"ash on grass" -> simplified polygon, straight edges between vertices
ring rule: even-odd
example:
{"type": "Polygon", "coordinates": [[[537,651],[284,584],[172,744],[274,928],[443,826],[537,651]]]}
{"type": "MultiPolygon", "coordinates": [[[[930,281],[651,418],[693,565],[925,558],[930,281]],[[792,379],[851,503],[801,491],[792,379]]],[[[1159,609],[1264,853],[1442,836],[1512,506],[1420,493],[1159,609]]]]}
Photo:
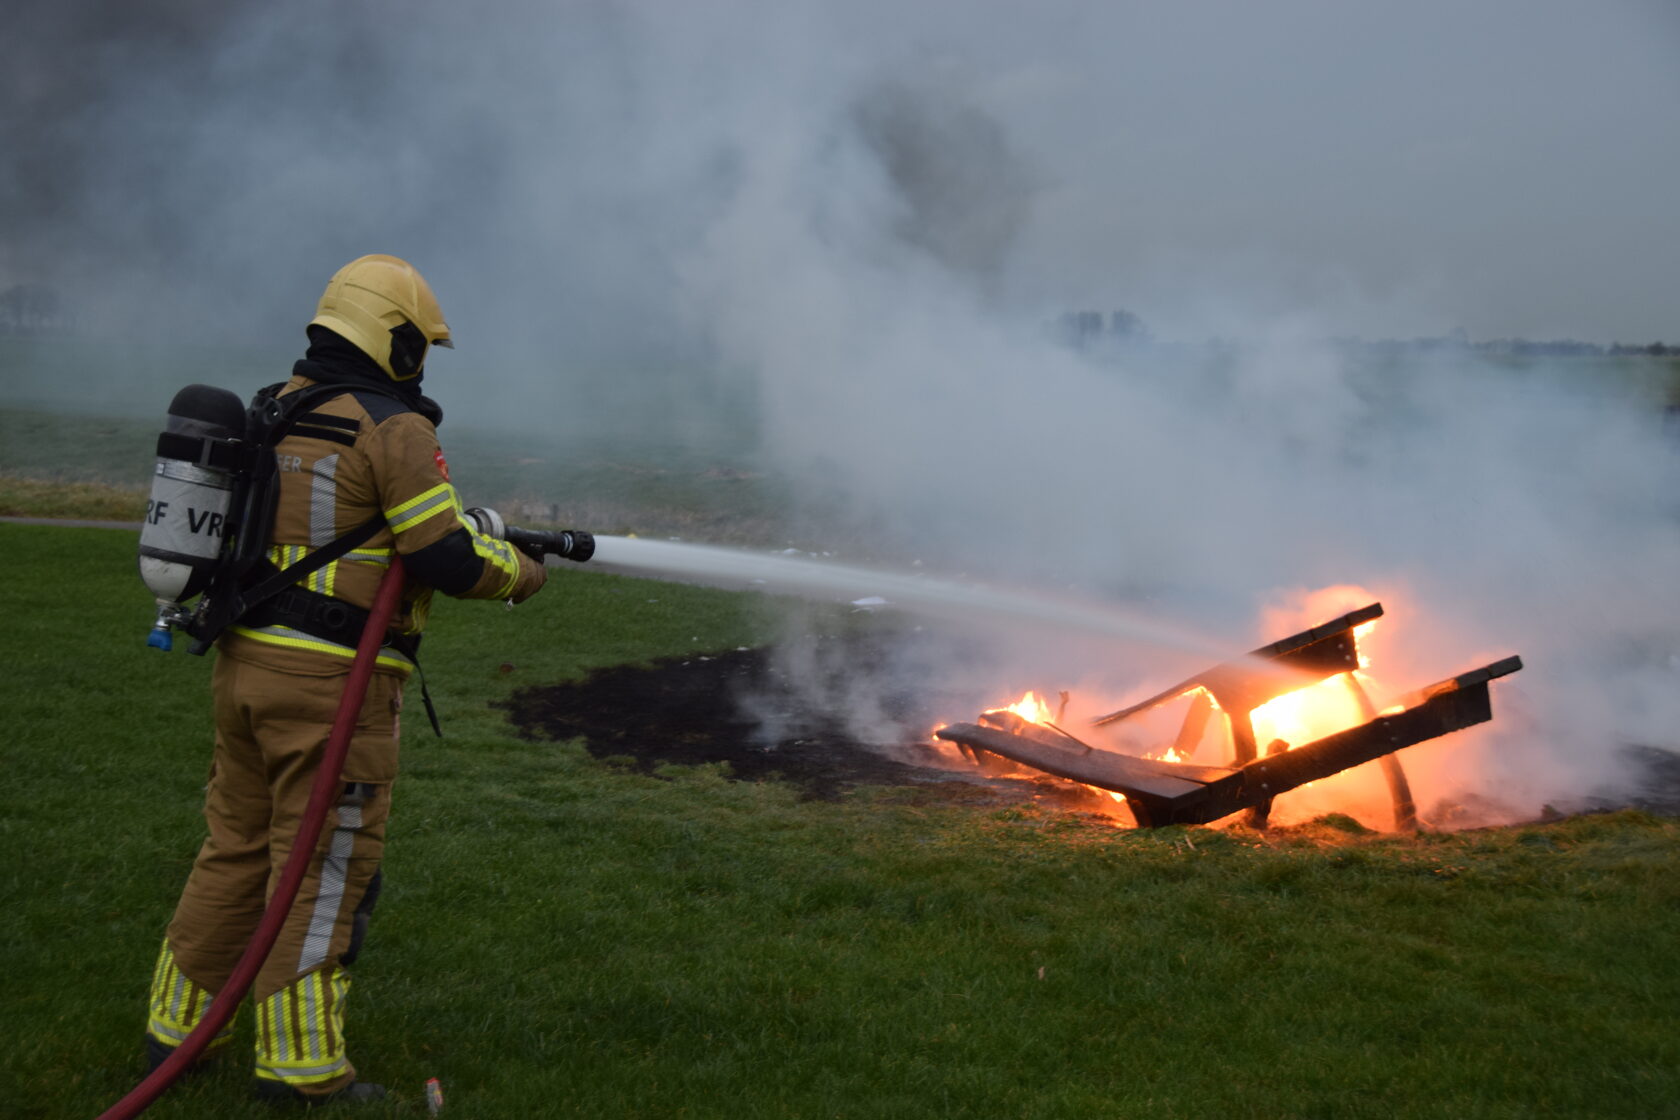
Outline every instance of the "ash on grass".
{"type": "MultiPolygon", "coordinates": [[[[784,679],[778,666],[785,663],[772,646],[674,658],[596,670],[580,681],[518,689],[504,705],[523,737],[559,741],[581,739],[595,758],[623,758],[647,773],[666,765],[724,764],[735,780],[781,780],[797,786],[806,798],[833,799],[855,786],[911,787],[948,798],[1005,804],[1031,801],[1077,811],[1102,809],[1100,797],[1078,787],[1016,768],[1013,773],[950,768],[947,758],[922,741],[866,742],[857,739],[834,712],[820,710],[784,679]]],[[[1599,791],[1565,805],[1533,807],[1532,820],[1633,808],[1680,816],[1680,754],[1649,747],[1629,747],[1624,752],[1635,781],[1628,789],[1599,791]]],[[[950,707],[936,713],[914,688],[883,687],[878,703],[903,728],[931,727],[950,707]]],[[[1445,806],[1433,815],[1437,824],[1451,829],[1455,810],[1474,824],[1474,806],[1445,806]]],[[[871,651],[860,647],[846,654],[867,664],[871,651]]],[[[818,642],[857,642],[856,638],[818,638],[818,642]]]]}
{"type": "MultiPolygon", "coordinates": [[[[946,798],[1005,804],[1031,801],[1077,811],[1101,810],[1101,798],[1081,788],[1018,768],[952,770],[946,757],[924,742],[864,742],[855,737],[836,713],[815,708],[806,693],[790,686],[778,667],[786,662],[772,646],[674,658],[597,670],[577,682],[521,688],[505,703],[511,719],[524,737],[560,741],[580,739],[595,758],[623,758],[650,774],[663,765],[725,764],[729,777],[748,781],[781,780],[797,786],[805,798],[834,799],[855,786],[913,787],[946,798]]],[[[1680,754],[1651,747],[1627,747],[1623,752],[1633,782],[1624,789],[1595,791],[1569,803],[1534,807],[1530,819],[1539,820],[1632,808],[1665,815],[1680,815],[1680,754]]],[[[911,686],[883,686],[878,702],[895,724],[907,729],[931,727],[951,706],[938,713],[911,686]]],[[[1475,806],[1439,806],[1431,816],[1437,826],[1450,828],[1479,821],[1475,806]]],[[[873,651],[862,645],[842,652],[851,662],[868,664],[873,651]]],[[[859,639],[824,637],[816,642],[856,643],[859,639]]]]}
{"type": "MultiPolygon", "coordinates": [[[[1032,801],[1075,809],[1100,807],[1098,796],[1050,778],[1004,777],[948,768],[941,753],[924,742],[869,743],[858,740],[835,713],[818,710],[784,678],[775,648],[763,647],[664,659],[645,665],[627,665],[597,670],[578,682],[520,689],[505,703],[512,721],[524,737],[559,741],[580,738],[596,758],[626,758],[648,773],[665,764],[726,764],[729,776],[739,780],[781,780],[797,786],[806,798],[834,799],[856,785],[914,787],[955,799],[1008,803],[1032,801]]],[[[900,727],[930,728],[940,719],[912,689],[901,687],[878,696],[882,708],[900,727]]],[[[854,642],[858,639],[821,637],[819,643],[854,642]]],[[[865,659],[870,651],[861,647],[847,653],[865,659]]]]}
{"type": "Polygon", "coordinates": [[[1632,808],[1663,816],[1680,816],[1680,752],[1647,745],[1625,745],[1618,753],[1629,780],[1624,787],[1600,789],[1568,803],[1548,807],[1547,816],[1561,816],[1632,808]]]}

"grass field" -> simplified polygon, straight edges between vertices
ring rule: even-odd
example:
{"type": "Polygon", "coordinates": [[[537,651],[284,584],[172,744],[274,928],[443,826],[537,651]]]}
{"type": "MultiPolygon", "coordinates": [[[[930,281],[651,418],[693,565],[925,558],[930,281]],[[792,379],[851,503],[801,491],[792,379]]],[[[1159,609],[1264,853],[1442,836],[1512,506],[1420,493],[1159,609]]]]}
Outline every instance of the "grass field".
{"type": "MultiPolygon", "coordinates": [[[[422,1116],[421,1083],[441,1077],[453,1117],[1654,1117],[1680,1114],[1680,823],[1629,813],[1465,834],[1386,838],[1332,818],[1298,830],[1121,832],[1078,816],[903,790],[861,790],[837,802],[800,801],[782,785],[733,783],[715,769],[674,767],[652,776],[591,757],[577,744],[517,740],[497,706],[515,687],[571,678],[593,667],[760,642],[774,631],[765,602],[750,596],[638,582],[570,567],[522,607],[440,602],[425,661],[448,736],[439,742],[411,707],[382,898],[350,999],[352,1055],[365,1076],[391,1086],[395,1100],[364,1115],[422,1116]]],[[[133,532],[0,525],[7,577],[0,603],[13,631],[4,677],[8,795],[2,812],[0,1115],[91,1118],[138,1081],[144,994],[158,941],[201,834],[198,807],[209,752],[208,661],[143,648],[150,605],[133,570],[133,532]]],[[[220,1069],[173,1089],[148,1116],[273,1116],[246,1099],[248,1015],[237,1054],[220,1069]]]]}

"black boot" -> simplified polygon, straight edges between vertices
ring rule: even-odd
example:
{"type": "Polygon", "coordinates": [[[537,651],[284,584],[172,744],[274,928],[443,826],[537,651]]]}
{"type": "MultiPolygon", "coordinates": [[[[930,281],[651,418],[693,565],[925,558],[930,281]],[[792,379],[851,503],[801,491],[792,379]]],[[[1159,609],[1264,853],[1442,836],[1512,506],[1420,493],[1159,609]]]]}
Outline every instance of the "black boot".
{"type": "Polygon", "coordinates": [[[174,1053],[175,1047],[170,1046],[147,1034],[145,1041],[145,1051],[148,1069],[148,1073],[154,1072],[174,1053]]]}
{"type": "Polygon", "coordinates": [[[302,1104],[306,1107],[342,1102],[351,1103],[366,1103],[385,1099],[386,1092],[383,1086],[374,1083],[354,1081],[329,1094],[317,1096],[305,1094],[281,1082],[263,1079],[253,1082],[253,1096],[260,1100],[276,1103],[302,1104]]]}
{"type": "MultiPolygon", "coordinates": [[[[167,1044],[148,1034],[145,1038],[145,1054],[147,1062],[148,1073],[155,1072],[178,1048],[167,1044]]],[[[204,1071],[213,1057],[220,1052],[219,1050],[203,1054],[179,1076],[191,1076],[204,1071]]]]}

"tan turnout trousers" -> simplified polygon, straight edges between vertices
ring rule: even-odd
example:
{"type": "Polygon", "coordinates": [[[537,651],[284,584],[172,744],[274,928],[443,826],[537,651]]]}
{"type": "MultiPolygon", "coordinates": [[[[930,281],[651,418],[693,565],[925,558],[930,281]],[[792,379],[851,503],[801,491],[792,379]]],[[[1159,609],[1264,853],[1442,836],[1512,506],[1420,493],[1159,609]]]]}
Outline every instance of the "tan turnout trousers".
{"type": "MultiPolygon", "coordinates": [[[[224,648],[213,671],[216,741],[204,812],[209,829],[175,913],[154,975],[148,1033],[170,1047],[179,1044],[226,981],[255,929],[292,847],[348,674],[309,676],[283,672],[228,655],[224,648]]],[[[369,887],[379,866],[397,761],[402,678],[378,672],[372,677],[349,748],[336,803],[330,811],[295,902],[251,992],[257,1008],[256,1075],[312,1095],[330,1093],[355,1079],[343,1038],[343,1003],[349,987],[346,956],[354,957],[353,933],[372,903],[369,887]]],[[[224,1045],[232,1033],[225,1030],[212,1046],[224,1045]]]]}
{"type": "MultiPolygon", "coordinates": [[[[213,681],[217,745],[204,811],[210,829],[168,932],[151,987],[148,1033],[161,1045],[178,1046],[226,979],[254,931],[304,811],[354,652],[351,644],[298,629],[290,623],[250,617],[221,635],[213,681]]],[[[305,578],[295,587],[366,610],[394,554],[414,555],[464,530],[481,567],[471,585],[451,593],[463,598],[524,600],[544,584],[545,568],[507,543],[484,535],[466,520],[430,419],[382,396],[359,393],[350,385],[305,414],[276,448],[279,493],[268,558],[282,569],[377,515],[386,526],[360,547],[305,578]]],[[[326,1095],[354,1079],[342,1036],[354,932],[372,902],[397,764],[397,723],[403,681],[414,665],[407,656],[387,646],[381,652],[350,748],[338,797],[285,925],[253,988],[258,1020],[256,1076],[313,1095],[326,1095]]],[[[433,588],[410,579],[393,630],[417,635],[422,629],[433,588]]],[[[295,372],[288,393],[315,383],[295,372]]]]}

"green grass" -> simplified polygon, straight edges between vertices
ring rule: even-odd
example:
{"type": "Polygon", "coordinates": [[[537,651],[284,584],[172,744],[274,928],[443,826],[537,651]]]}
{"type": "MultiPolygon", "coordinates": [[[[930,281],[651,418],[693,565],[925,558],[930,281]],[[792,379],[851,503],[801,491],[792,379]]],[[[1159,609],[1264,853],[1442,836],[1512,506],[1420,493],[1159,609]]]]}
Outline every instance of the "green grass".
{"type": "Polygon", "coordinates": [[[0,516],[121,521],[138,524],[146,507],[146,492],[138,487],[121,487],[95,482],[48,480],[0,472],[0,516]]]}
{"type": "MultiPolygon", "coordinates": [[[[590,758],[578,745],[518,740],[496,706],[516,687],[573,677],[595,666],[759,642],[773,629],[762,599],[670,585],[649,596],[638,582],[568,567],[527,605],[440,602],[425,659],[448,737],[434,740],[411,693],[382,900],[350,999],[352,1055],[365,1075],[392,1086],[398,1099],[365,1115],[418,1116],[424,1079],[442,1078],[449,1115],[468,1117],[1654,1117],[1680,1113],[1680,824],[1631,812],[1524,828],[1400,838],[1351,831],[1338,819],[1270,834],[1203,829],[1121,833],[1079,815],[949,801],[935,791],[863,790],[839,802],[803,802],[782,785],[733,783],[714,769],[671,767],[654,776],[590,758]]],[[[0,525],[7,577],[0,604],[14,631],[4,679],[7,795],[0,821],[0,943],[7,947],[0,975],[0,1114],[23,1117],[93,1117],[139,1079],[144,994],[155,949],[200,836],[199,802],[209,751],[208,660],[143,649],[150,605],[133,571],[133,532],[0,525]]],[[[223,1069],[172,1090],[148,1116],[273,1116],[244,1099],[249,1021],[223,1069]]]]}
{"type": "Polygon", "coordinates": [[[0,407],[0,472],[14,476],[137,487],[149,486],[157,436],[163,425],[162,409],[155,422],[12,407],[0,407]]]}

